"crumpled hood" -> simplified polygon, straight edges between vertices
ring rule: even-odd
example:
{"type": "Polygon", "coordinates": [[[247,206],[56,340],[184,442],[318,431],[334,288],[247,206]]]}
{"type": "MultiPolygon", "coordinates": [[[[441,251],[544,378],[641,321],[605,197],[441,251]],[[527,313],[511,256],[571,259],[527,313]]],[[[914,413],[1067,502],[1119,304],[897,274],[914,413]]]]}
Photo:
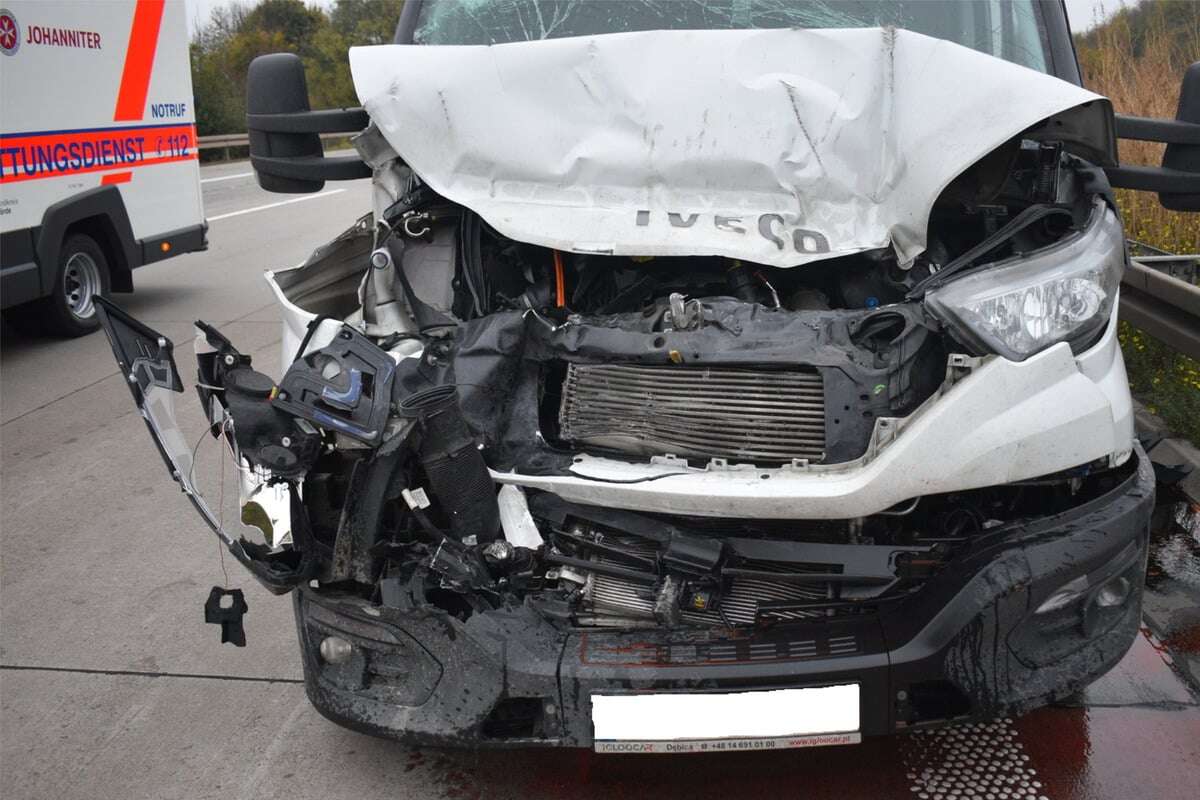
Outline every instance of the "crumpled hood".
{"type": "MultiPolygon", "coordinates": [[[[484,46],[390,45],[352,48],[349,58],[358,97],[391,145],[420,177],[441,195],[474,210],[506,237],[561,250],[629,255],[718,255],[784,267],[891,245],[903,263],[924,251],[930,208],[952,178],[1014,135],[1051,116],[1103,98],[1069,83],[953,43],[902,30],[875,29],[654,31],[484,46]]],[[[1095,149],[1105,150],[1104,134],[1097,131],[1095,149]]]]}

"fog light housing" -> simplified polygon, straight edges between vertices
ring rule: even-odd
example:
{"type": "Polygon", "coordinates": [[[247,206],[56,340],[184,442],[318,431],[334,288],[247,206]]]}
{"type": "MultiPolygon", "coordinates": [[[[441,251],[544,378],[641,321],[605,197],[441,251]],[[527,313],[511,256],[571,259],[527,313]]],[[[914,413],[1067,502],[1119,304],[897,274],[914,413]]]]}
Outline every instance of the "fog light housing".
{"type": "Polygon", "coordinates": [[[1059,588],[1036,609],[1035,614],[1042,615],[1065,608],[1081,598],[1087,591],[1089,587],[1087,576],[1080,576],[1059,588]]]}
{"type": "Polygon", "coordinates": [[[319,643],[319,653],[325,662],[335,665],[347,662],[353,654],[353,646],[349,641],[337,636],[327,636],[319,643]]]}
{"type": "Polygon", "coordinates": [[[1097,593],[1095,597],[1095,603],[1101,607],[1113,607],[1122,605],[1129,599],[1132,587],[1131,582],[1125,576],[1117,576],[1104,584],[1097,593]]]}

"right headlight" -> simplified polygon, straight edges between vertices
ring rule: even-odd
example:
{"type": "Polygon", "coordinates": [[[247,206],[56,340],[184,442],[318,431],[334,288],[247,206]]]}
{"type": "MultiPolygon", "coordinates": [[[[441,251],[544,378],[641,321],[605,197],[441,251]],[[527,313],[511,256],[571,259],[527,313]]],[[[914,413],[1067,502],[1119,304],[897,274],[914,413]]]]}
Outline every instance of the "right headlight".
{"type": "Polygon", "coordinates": [[[1083,345],[1109,321],[1125,263],[1125,243],[1122,226],[1115,212],[1098,197],[1085,229],[1045,248],[981,267],[926,294],[926,302],[931,311],[964,340],[1018,362],[1049,346],[1066,340],[1076,346],[1083,345]]]}

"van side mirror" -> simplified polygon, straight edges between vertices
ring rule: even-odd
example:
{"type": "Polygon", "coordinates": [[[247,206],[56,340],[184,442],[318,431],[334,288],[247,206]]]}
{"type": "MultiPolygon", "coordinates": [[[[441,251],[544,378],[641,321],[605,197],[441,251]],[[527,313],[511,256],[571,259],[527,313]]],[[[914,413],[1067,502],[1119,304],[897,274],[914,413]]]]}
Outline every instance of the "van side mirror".
{"type": "Polygon", "coordinates": [[[1161,167],[1121,165],[1104,169],[1114,187],[1158,192],[1161,204],[1168,210],[1200,212],[1200,62],[1195,62],[1187,69],[1183,77],[1176,119],[1168,120],[1116,115],[1117,138],[1167,143],[1161,167]]]}
{"type": "MultiPolygon", "coordinates": [[[[1191,144],[1175,142],[1168,143],[1164,153],[1162,168],[1200,175],[1200,61],[1191,65],[1185,73],[1182,81],[1176,120],[1191,125],[1191,144]]],[[[1190,193],[1160,193],[1160,202],[1167,210],[1200,212],[1200,187],[1190,193]]]]}
{"type": "Polygon", "coordinates": [[[322,189],[326,180],[349,180],[370,177],[372,169],[356,156],[325,158],[320,133],[356,133],[369,126],[368,114],[360,108],[311,111],[304,68],[300,57],[289,53],[277,53],[257,57],[250,64],[247,82],[246,118],[251,162],[260,186],[267,191],[283,193],[312,193],[322,189]]]}

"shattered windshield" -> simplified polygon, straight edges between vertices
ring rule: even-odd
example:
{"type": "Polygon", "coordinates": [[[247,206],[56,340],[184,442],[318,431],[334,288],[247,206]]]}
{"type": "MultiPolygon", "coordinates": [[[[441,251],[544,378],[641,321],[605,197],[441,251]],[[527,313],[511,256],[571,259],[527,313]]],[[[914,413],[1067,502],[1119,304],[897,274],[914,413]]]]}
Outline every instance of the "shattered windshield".
{"type": "Polygon", "coordinates": [[[893,26],[955,42],[1045,73],[1047,66],[1040,21],[1034,0],[426,0],[422,3],[414,35],[414,43],[437,45],[482,45],[609,33],[668,29],[689,30],[789,28],[853,28],[893,26]]]}

